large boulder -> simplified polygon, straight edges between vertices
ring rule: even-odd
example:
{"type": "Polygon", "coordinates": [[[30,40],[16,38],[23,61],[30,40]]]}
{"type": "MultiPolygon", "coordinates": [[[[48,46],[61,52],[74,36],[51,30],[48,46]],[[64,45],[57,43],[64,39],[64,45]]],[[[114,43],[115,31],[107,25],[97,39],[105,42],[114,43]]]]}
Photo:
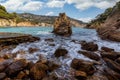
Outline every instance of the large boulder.
{"type": "Polygon", "coordinates": [[[79,70],[87,73],[87,75],[91,75],[95,72],[95,68],[92,62],[88,61],[86,61],[79,59],[74,58],[71,63],[71,67],[75,69],[75,70],[79,70]]]}
{"type": "Polygon", "coordinates": [[[55,51],[55,54],[54,52],[55,57],[59,57],[64,56],[69,52],[65,49],[59,48],[55,51]]]}
{"type": "Polygon", "coordinates": [[[70,26],[70,21],[66,15],[65,13],[60,13],[58,18],[55,20],[54,24],[54,28],[53,32],[58,35],[66,36],[70,36],[72,33],[71,24],[70,26]]]}
{"type": "Polygon", "coordinates": [[[97,51],[98,49],[98,45],[92,42],[87,42],[85,41],[81,43],[82,48],[81,46],[81,48],[84,50],[93,51],[97,51]]]}
{"type": "Polygon", "coordinates": [[[36,63],[30,70],[30,75],[32,80],[40,80],[46,76],[46,73],[48,69],[48,66],[44,64],[43,64],[40,62],[36,63]]]}
{"type": "Polygon", "coordinates": [[[12,76],[10,77],[14,76],[13,77],[17,75],[19,72],[23,70],[27,67],[28,63],[25,59],[19,59],[21,60],[17,60],[12,63],[12,64],[7,67],[6,71],[7,75],[12,76]]]}

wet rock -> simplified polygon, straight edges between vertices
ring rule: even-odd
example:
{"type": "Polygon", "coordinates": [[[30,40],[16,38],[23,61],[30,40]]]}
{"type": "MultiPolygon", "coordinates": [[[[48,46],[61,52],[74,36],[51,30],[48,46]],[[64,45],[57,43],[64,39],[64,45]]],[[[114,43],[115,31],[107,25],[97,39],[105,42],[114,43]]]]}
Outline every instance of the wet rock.
{"type": "Polygon", "coordinates": [[[39,51],[39,49],[37,48],[29,48],[28,52],[29,50],[29,53],[33,53],[37,51],[39,51]]]}
{"type": "Polygon", "coordinates": [[[102,52],[100,53],[103,59],[104,58],[108,58],[112,60],[115,60],[117,57],[117,53],[111,52],[102,52]]]}
{"type": "Polygon", "coordinates": [[[89,75],[92,75],[95,71],[95,69],[92,62],[86,61],[79,59],[74,58],[71,63],[71,67],[77,70],[79,70],[85,72],[89,75]]]}
{"type": "Polygon", "coordinates": [[[60,65],[53,62],[52,61],[48,61],[47,64],[48,67],[50,72],[60,67],[60,65]]]}
{"type": "Polygon", "coordinates": [[[82,54],[90,58],[90,59],[97,60],[97,61],[100,60],[100,57],[96,54],[92,52],[86,51],[78,51],[79,54],[82,54]]]}
{"type": "Polygon", "coordinates": [[[116,59],[116,62],[120,64],[120,57],[116,59]]]}
{"type": "Polygon", "coordinates": [[[84,50],[93,51],[97,51],[98,49],[98,45],[93,43],[94,42],[82,42],[81,45],[83,47],[80,47],[84,50]]]}
{"type": "Polygon", "coordinates": [[[3,80],[6,76],[6,74],[4,73],[0,73],[0,80],[3,80]]]}
{"type": "Polygon", "coordinates": [[[55,44],[49,44],[49,46],[55,46],[55,44]]]}
{"type": "Polygon", "coordinates": [[[55,57],[65,56],[68,52],[66,49],[58,48],[55,52],[55,54],[54,52],[55,57]]]}
{"type": "Polygon", "coordinates": [[[102,50],[106,52],[110,52],[114,51],[114,49],[106,47],[101,47],[101,51],[102,50]]]}
{"type": "Polygon", "coordinates": [[[47,73],[48,67],[44,64],[43,64],[40,62],[36,63],[30,70],[30,75],[31,79],[36,80],[40,80],[46,76],[46,71],[47,73]]]}
{"type": "Polygon", "coordinates": [[[25,68],[26,68],[27,64],[27,61],[23,59],[18,60],[14,61],[11,65],[10,64],[6,70],[6,73],[10,76],[12,77],[13,75],[13,77],[19,73],[19,72],[25,68]]]}
{"type": "Polygon", "coordinates": [[[23,79],[26,75],[22,70],[17,76],[17,79],[23,79]]]}
{"type": "Polygon", "coordinates": [[[86,80],[87,76],[87,74],[85,72],[81,71],[75,71],[75,77],[79,80],[86,80]]]}
{"type": "Polygon", "coordinates": [[[0,57],[0,63],[4,61],[5,61],[5,59],[0,57]]]}
{"type": "Polygon", "coordinates": [[[120,64],[118,64],[118,63],[107,58],[104,58],[104,60],[106,63],[108,67],[117,72],[120,73],[120,64]]]}
{"type": "Polygon", "coordinates": [[[58,35],[65,36],[69,36],[73,33],[72,32],[70,21],[66,15],[65,13],[60,13],[58,18],[56,19],[54,24],[54,28],[53,32],[58,35]]]}
{"type": "Polygon", "coordinates": [[[89,76],[88,75],[87,80],[108,80],[106,76],[102,75],[94,75],[93,76],[89,76]]]}
{"type": "Polygon", "coordinates": [[[54,39],[52,38],[47,38],[49,39],[45,39],[45,41],[50,42],[54,42],[54,39]]]}
{"type": "Polygon", "coordinates": [[[108,68],[105,68],[104,71],[103,75],[105,75],[108,79],[109,80],[119,80],[120,78],[120,74],[108,68]]]}

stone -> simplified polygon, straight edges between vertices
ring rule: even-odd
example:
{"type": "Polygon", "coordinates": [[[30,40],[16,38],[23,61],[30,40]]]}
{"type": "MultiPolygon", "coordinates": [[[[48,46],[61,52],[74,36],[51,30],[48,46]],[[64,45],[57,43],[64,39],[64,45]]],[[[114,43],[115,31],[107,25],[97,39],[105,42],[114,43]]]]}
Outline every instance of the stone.
{"type": "Polygon", "coordinates": [[[54,28],[53,33],[57,34],[58,35],[65,36],[69,36],[73,33],[72,32],[70,21],[68,17],[67,17],[65,13],[60,13],[58,18],[55,20],[54,24],[54,28]]]}
{"type": "Polygon", "coordinates": [[[115,61],[120,64],[120,57],[115,60],[115,61]]]}
{"type": "Polygon", "coordinates": [[[77,78],[79,80],[86,80],[87,76],[86,72],[80,71],[75,71],[75,78],[77,78]]]}
{"type": "Polygon", "coordinates": [[[44,64],[43,64],[40,62],[36,63],[30,70],[30,76],[32,80],[40,80],[46,76],[46,71],[47,73],[48,67],[44,64]]]}
{"type": "Polygon", "coordinates": [[[52,38],[47,38],[49,39],[45,39],[45,41],[50,42],[54,42],[54,39],[52,38]]]}
{"type": "Polygon", "coordinates": [[[104,71],[103,75],[105,75],[108,79],[109,80],[119,80],[120,78],[120,74],[108,68],[105,68],[104,71]]]}
{"type": "Polygon", "coordinates": [[[0,64],[0,72],[4,71],[5,67],[3,64],[0,64]]]}
{"type": "Polygon", "coordinates": [[[25,59],[22,59],[14,61],[11,65],[9,65],[5,72],[10,76],[13,77],[16,75],[22,70],[27,67],[27,63],[28,64],[26,60],[25,59]]]}
{"type": "Polygon", "coordinates": [[[106,47],[101,47],[101,51],[102,50],[106,52],[110,52],[114,51],[114,49],[106,47]]]}
{"type": "Polygon", "coordinates": [[[104,60],[109,68],[119,73],[120,73],[120,64],[118,64],[118,63],[107,58],[104,58],[104,60]]]}
{"type": "Polygon", "coordinates": [[[81,44],[81,48],[84,50],[93,51],[97,51],[98,49],[98,45],[92,42],[84,42],[82,43],[81,44]]]}
{"type": "Polygon", "coordinates": [[[54,52],[55,57],[59,57],[64,56],[69,53],[68,52],[66,49],[58,48],[55,52],[55,54],[54,52]]]}
{"type": "Polygon", "coordinates": [[[55,63],[56,62],[48,61],[47,64],[48,67],[50,72],[60,67],[60,65],[55,63]]]}
{"type": "Polygon", "coordinates": [[[100,57],[96,54],[94,52],[84,51],[78,51],[79,54],[84,54],[82,55],[86,56],[91,59],[99,61],[97,60],[100,60],[100,57]]]}
{"type": "Polygon", "coordinates": [[[89,61],[86,61],[79,59],[74,58],[71,63],[71,67],[75,69],[75,70],[79,70],[87,73],[87,75],[92,75],[95,71],[95,69],[93,63],[89,61]]]}
{"type": "Polygon", "coordinates": [[[117,58],[117,53],[111,52],[102,52],[100,53],[103,59],[104,58],[108,58],[112,60],[118,59],[117,58]]]}
{"type": "Polygon", "coordinates": [[[39,51],[39,49],[37,48],[29,48],[28,52],[29,50],[29,53],[33,53],[37,51],[39,51]]]}
{"type": "Polygon", "coordinates": [[[4,73],[0,73],[0,80],[3,80],[6,76],[6,74],[4,73]]]}
{"type": "Polygon", "coordinates": [[[23,79],[26,75],[22,70],[17,76],[17,79],[23,79]]]}

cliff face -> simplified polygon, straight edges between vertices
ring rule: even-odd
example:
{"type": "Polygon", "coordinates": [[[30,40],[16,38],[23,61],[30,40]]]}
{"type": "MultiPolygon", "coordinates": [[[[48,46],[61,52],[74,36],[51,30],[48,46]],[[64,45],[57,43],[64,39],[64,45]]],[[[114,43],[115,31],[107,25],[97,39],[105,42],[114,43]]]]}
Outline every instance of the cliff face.
{"type": "Polygon", "coordinates": [[[94,20],[90,25],[89,23],[87,27],[89,28],[93,28],[97,29],[98,34],[99,34],[102,39],[107,39],[120,42],[120,2],[119,2],[112,8],[111,9],[108,13],[110,13],[106,15],[106,13],[106,12],[101,15],[105,15],[106,16],[102,16],[100,17],[96,20],[94,20]],[[94,24],[98,23],[97,24],[97,25],[94,24]]]}

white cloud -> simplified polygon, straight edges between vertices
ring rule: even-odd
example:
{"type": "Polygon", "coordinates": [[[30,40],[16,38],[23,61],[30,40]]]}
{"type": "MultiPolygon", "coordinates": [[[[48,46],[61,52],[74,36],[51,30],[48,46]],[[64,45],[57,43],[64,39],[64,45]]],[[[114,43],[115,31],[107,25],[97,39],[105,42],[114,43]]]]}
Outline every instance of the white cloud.
{"type": "Polygon", "coordinates": [[[87,18],[79,18],[79,20],[87,23],[91,21],[93,18],[89,17],[85,17],[87,18]]]}
{"type": "Polygon", "coordinates": [[[47,2],[47,6],[51,8],[62,8],[64,6],[65,2],[64,0],[50,0],[47,2]]]}
{"type": "Polygon", "coordinates": [[[55,15],[54,14],[54,12],[49,12],[44,15],[49,16],[55,15]]]}
{"type": "Polygon", "coordinates": [[[36,11],[42,8],[43,2],[30,0],[8,0],[2,3],[1,4],[5,6],[7,9],[7,10],[14,11],[18,11],[16,10],[23,11],[36,11]]]}
{"type": "Polygon", "coordinates": [[[98,7],[96,8],[104,9],[114,6],[117,1],[120,1],[120,0],[64,0],[67,2],[65,3],[72,4],[78,9],[83,10],[87,9],[91,7],[98,7]]]}

